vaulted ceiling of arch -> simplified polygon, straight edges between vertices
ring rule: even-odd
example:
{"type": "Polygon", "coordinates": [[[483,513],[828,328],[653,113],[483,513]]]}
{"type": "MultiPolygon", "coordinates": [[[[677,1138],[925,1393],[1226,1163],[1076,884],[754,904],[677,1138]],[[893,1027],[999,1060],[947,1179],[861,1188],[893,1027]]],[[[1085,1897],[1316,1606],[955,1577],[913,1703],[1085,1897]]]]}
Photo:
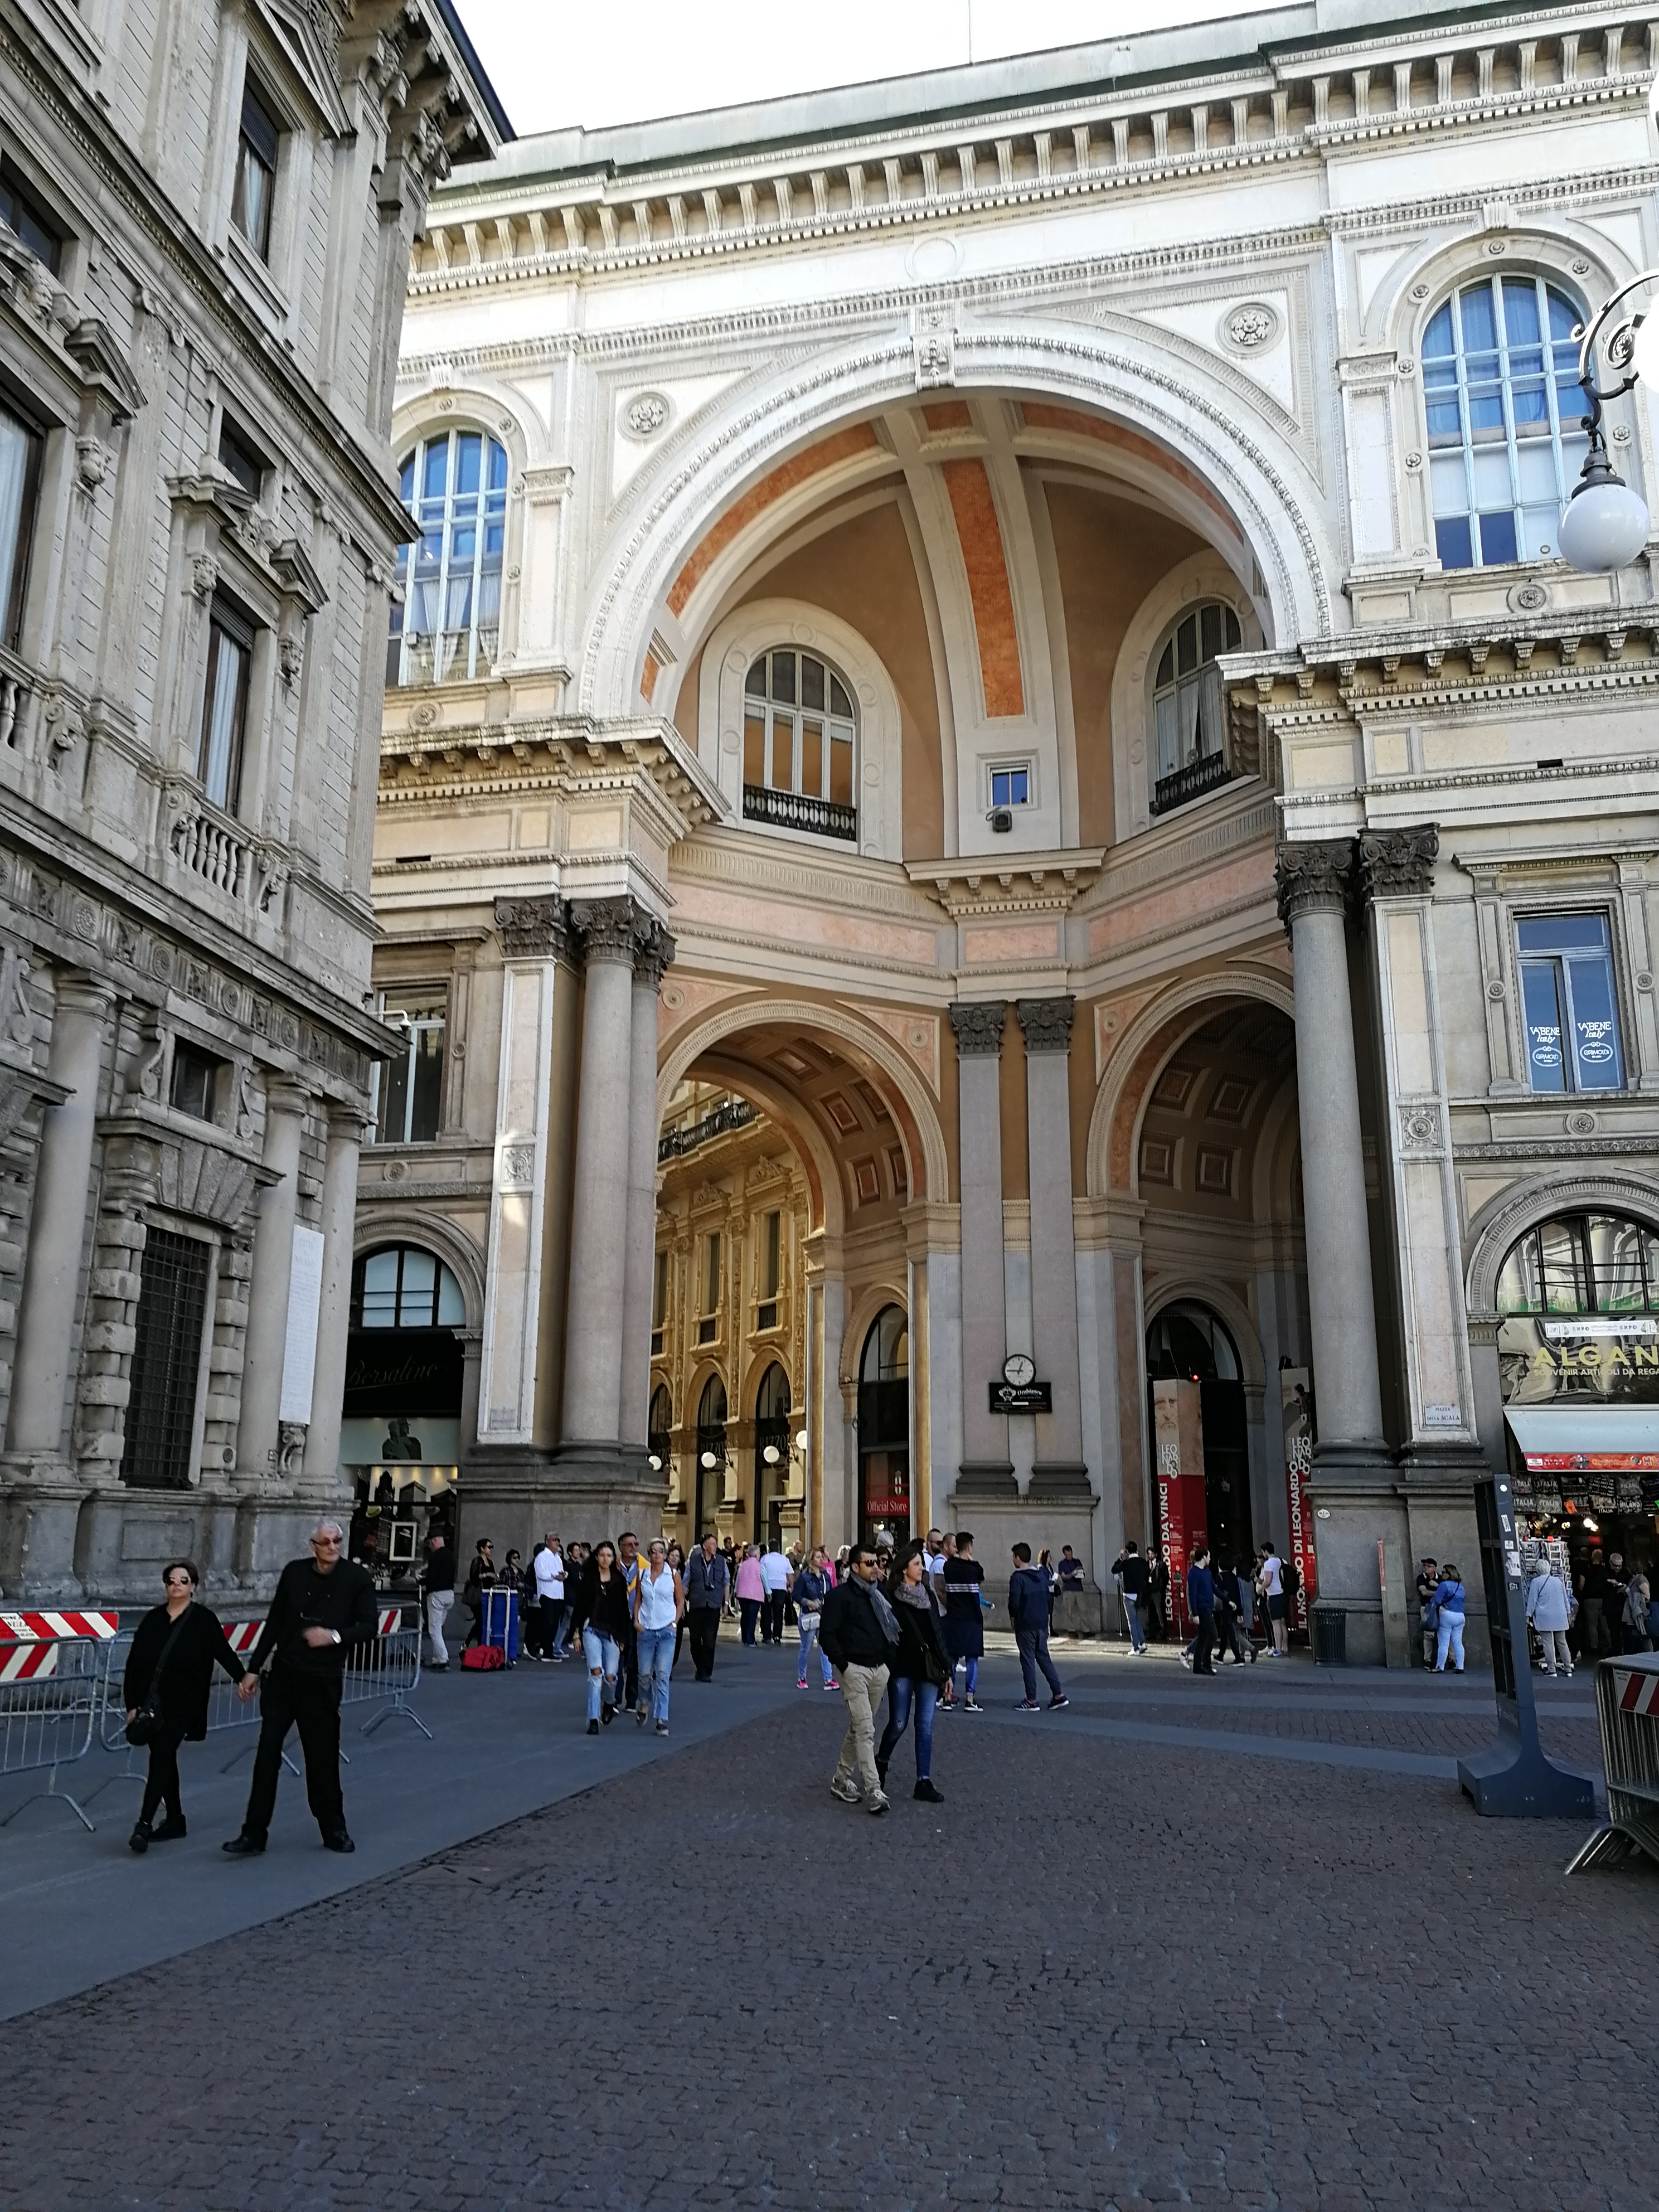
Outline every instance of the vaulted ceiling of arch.
{"type": "Polygon", "coordinates": [[[1219,1007],[1172,1051],[1152,1081],[1138,1138],[1138,1179],[1140,1195],[1151,1207],[1243,1221],[1279,1212],[1287,1193],[1287,1177],[1278,1172],[1280,1152],[1294,1149],[1295,1039],[1291,1021],[1273,1008],[1234,1000],[1219,1007]]]}
{"type": "MultiPolygon", "coordinates": [[[[674,697],[657,699],[695,743],[699,708],[698,641],[733,609],[755,597],[796,598],[839,614],[878,652],[899,692],[903,716],[906,857],[944,854],[957,762],[1060,742],[1061,761],[1048,798],[1054,844],[1109,842],[1113,833],[1109,706],[1113,665],[1127,623],[1160,576],[1208,544],[1248,586],[1255,574],[1249,550],[1224,501],[1188,464],[1146,437],[1084,409],[1031,398],[947,394],[888,410],[808,446],[755,483],[711,526],[682,566],[667,598],[688,644],[674,697]]],[[[976,799],[965,794],[963,819],[975,817],[976,799]]]]}

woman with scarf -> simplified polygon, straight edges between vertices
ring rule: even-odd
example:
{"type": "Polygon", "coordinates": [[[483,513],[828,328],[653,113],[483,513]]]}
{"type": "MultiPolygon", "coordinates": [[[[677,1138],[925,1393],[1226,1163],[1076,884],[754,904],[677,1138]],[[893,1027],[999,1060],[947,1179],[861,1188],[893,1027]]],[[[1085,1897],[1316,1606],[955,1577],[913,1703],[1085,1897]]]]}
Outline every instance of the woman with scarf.
{"type": "Polygon", "coordinates": [[[888,1719],[875,1759],[884,1792],[891,1755],[915,1714],[916,1779],[915,1798],[934,1804],[944,1801],[930,1778],[933,1722],[941,1688],[950,1678],[951,1664],[944,1638],[942,1609],[926,1570],[923,1544],[914,1540],[905,1547],[886,1589],[898,1626],[900,1640],[890,1663],[888,1719]]]}

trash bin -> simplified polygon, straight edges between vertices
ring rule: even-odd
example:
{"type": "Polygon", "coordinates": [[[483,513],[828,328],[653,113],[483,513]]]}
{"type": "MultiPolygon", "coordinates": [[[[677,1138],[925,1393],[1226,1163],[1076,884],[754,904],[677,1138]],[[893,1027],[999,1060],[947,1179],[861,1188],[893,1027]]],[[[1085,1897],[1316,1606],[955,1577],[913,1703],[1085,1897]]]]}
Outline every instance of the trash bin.
{"type": "Polygon", "coordinates": [[[1346,1666],[1346,1612],[1334,1607],[1316,1606],[1314,1613],[1315,1650],[1316,1663],[1323,1666],[1346,1666]]]}

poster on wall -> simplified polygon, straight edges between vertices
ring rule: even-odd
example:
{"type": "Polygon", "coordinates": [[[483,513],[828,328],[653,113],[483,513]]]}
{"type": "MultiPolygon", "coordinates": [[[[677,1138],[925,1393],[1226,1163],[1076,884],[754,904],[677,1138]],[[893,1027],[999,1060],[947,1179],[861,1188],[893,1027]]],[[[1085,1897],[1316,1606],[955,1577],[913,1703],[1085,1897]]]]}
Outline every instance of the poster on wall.
{"type": "Polygon", "coordinates": [[[1289,1611],[1289,1633],[1303,1640],[1308,1637],[1311,1607],[1317,1589],[1314,1509],[1311,1498],[1311,1455],[1313,1429],[1309,1370],[1290,1368],[1279,1370],[1291,1554],[1297,1584],[1289,1611]]]}
{"type": "Polygon", "coordinates": [[[1155,1380],[1152,1388],[1159,1540],[1170,1573],[1171,1623],[1184,1634],[1187,1627],[1186,1574],[1195,1543],[1206,1535],[1201,1404],[1199,1384],[1189,1380],[1155,1380]]]}

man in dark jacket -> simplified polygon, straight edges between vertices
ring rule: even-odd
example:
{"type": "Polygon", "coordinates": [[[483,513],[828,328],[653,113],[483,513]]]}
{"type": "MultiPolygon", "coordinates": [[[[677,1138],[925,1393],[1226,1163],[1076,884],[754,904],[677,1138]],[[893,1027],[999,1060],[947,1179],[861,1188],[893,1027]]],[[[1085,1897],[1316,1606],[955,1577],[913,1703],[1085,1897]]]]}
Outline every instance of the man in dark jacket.
{"type": "Polygon", "coordinates": [[[696,1680],[711,1680],[728,1579],[727,1564],[719,1551],[714,1533],[710,1530],[687,1561],[684,1584],[688,1630],[696,1680]]]}
{"type": "Polygon", "coordinates": [[[327,1849],[347,1853],[356,1848],[346,1828],[339,1777],[339,1711],[346,1655],[353,1647],[374,1642],[377,1629],[373,1581],[365,1569],[342,1557],[343,1530],[330,1518],[319,1523],[310,1539],[312,1559],[292,1561],[285,1567],[237,1695],[246,1699],[258,1691],[268,1659],[261,1727],[248,1802],[240,1833],[222,1847],[233,1856],[263,1853],[275,1802],[283,1746],[291,1728],[298,1726],[304,1757],[308,1802],[327,1849]]]}
{"type": "Polygon", "coordinates": [[[1123,1552],[1113,1564],[1112,1573],[1119,1582],[1133,1654],[1139,1656],[1146,1650],[1146,1639],[1141,1611],[1149,1589],[1149,1572],[1146,1562],[1140,1555],[1135,1540],[1127,1540],[1123,1552]]]}
{"type": "Polygon", "coordinates": [[[1187,1591],[1189,1613],[1198,1626],[1190,1656],[1183,1650],[1182,1660],[1194,1674],[1213,1675],[1215,1670],[1211,1660],[1216,1643],[1214,1580],[1210,1570],[1208,1550],[1201,1546],[1194,1551],[1187,1575],[1187,1591]]]}
{"type": "Polygon", "coordinates": [[[898,1624],[892,1607],[878,1585],[878,1568],[874,1551],[860,1546],[849,1554],[848,1576],[831,1590],[824,1604],[820,1631],[820,1645],[836,1668],[850,1718],[830,1785],[833,1795],[851,1804],[860,1802],[860,1784],[866,1809],[874,1815],[886,1813],[889,1804],[875,1762],[876,1713],[887,1688],[890,1662],[899,1643],[898,1624]]]}
{"type": "Polygon", "coordinates": [[[1016,1709],[1032,1712],[1040,1710],[1037,1697],[1037,1671],[1040,1668],[1051,1692],[1048,1710],[1062,1709],[1070,1704],[1048,1652],[1048,1640],[1050,1605],[1050,1584],[1046,1571],[1031,1568],[1030,1545],[1023,1542],[1012,1546],[1013,1568],[1008,1594],[1009,1620],[1015,1632],[1026,1695],[1016,1709]]]}

